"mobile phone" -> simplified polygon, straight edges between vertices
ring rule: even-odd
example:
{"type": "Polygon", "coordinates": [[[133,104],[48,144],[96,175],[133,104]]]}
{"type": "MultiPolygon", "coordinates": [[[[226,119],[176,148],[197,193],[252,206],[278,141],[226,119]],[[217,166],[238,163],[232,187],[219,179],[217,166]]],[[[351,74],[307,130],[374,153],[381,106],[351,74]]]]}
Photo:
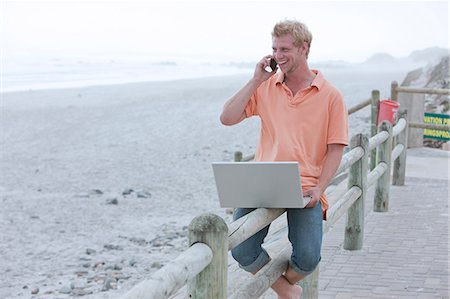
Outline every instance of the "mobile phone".
{"type": "Polygon", "coordinates": [[[271,72],[275,70],[276,70],[277,63],[276,62],[273,58],[271,58],[269,63],[269,67],[268,65],[265,69],[267,72],[271,72]]]}
{"type": "Polygon", "coordinates": [[[272,71],[276,70],[277,64],[275,60],[276,59],[271,58],[270,61],[270,67],[272,70],[272,71]]]}

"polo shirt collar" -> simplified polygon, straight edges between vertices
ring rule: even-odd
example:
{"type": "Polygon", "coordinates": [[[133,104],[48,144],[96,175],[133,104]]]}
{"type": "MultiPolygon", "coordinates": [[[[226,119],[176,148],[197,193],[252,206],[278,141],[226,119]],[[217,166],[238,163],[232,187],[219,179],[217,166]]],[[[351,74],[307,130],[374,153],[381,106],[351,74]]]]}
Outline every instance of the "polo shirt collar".
{"type": "MultiPolygon", "coordinates": [[[[315,86],[316,88],[320,90],[322,87],[324,83],[324,78],[321,72],[317,70],[311,70],[312,72],[316,74],[316,76],[313,80],[311,84],[311,86],[315,86]]],[[[277,78],[275,83],[276,85],[281,84],[284,82],[284,77],[285,77],[284,73],[280,72],[277,74],[277,78]]]]}

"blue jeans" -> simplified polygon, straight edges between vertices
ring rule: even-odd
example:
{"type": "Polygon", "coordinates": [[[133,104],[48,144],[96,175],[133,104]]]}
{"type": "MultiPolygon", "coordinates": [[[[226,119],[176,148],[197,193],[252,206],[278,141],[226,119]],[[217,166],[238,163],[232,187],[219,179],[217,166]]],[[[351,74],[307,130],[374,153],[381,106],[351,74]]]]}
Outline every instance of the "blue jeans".
{"type": "MultiPolygon", "coordinates": [[[[296,209],[287,209],[288,235],[289,240],[292,246],[292,254],[289,263],[293,270],[301,275],[305,276],[313,272],[317,266],[321,258],[320,254],[322,242],[322,212],[321,205],[319,202],[314,208],[296,209]]],[[[254,273],[258,272],[262,267],[270,261],[269,255],[261,246],[269,230],[269,225],[264,228],[232,250],[232,257],[239,263],[240,267],[249,272],[254,273]]],[[[255,210],[250,208],[237,208],[234,213],[235,220],[255,210]]]]}

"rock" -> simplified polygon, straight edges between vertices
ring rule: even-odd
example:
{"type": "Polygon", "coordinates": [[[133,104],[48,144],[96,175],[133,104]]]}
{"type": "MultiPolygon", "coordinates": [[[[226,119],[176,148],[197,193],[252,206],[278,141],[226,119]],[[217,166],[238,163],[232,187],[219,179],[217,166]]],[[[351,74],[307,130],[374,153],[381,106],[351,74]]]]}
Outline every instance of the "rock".
{"type": "Polygon", "coordinates": [[[76,288],[78,289],[73,289],[71,293],[72,295],[77,296],[83,296],[88,295],[93,293],[93,291],[91,290],[84,289],[80,289],[76,288]]]}
{"type": "Polygon", "coordinates": [[[70,287],[72,289],[82,289],[86,288],[86,283],[85,285],[84,281],[78,280],[77,281],[71,282],[70,287]]]}
{"type": "Polygon", "coordinates": [[[119,264],[114,264],[113,270],[122,270],[122,266],[118,265],[119,264]]]}
{"type": "Polygon", "coordinates": [[[124,196],[129,195],[134,192],[134,190],[130,188],[126,189],[122,192],[123,197],[124,196]]]}
{"type": "Polygon", "coordinates": [[[106,244],[105,246],[104,244],[104,248],[110,250],[123,250],[123,248],[121,246],[117,245],[110,244],[106,244]]]}
{"type": "Polygon", "coordinates": [[[103,285],[101,291],[107,291],[114,288],[113,285],[113,283],[116,281],[112,279],[107,279],[103,285]]]}
{"type": "Polygon", "coordinates": [[[129,275],[125,275],[121,273],[117,273],[119,274],[114,275],[114,277],[117,281],[120,280],[126,280],[131,278],[131,276],[129,275]]]}
{"type": "Polygon", "coordinates": [[[132,259],[128,262],[129,266],[134,267],[137,263],[137,261],[133,259],[132,259]]]}
{"type": "Polygon", "coordinates": [[[34,288],[31,290],[31,294],[38,294],[39,292],[39,288],[34,288]]]}
{"type": "Polygon", "coordinates": [[[110,198],[106,199],[106,204],[111,205],[117,205],[118,203],[118,199],[116,198],[110,198]]]}
{"type": "Polygon", "coordinates": [[[147,245],[148,242],[143,238],[139,238],[133,237],[132,238],[128,239],[132,242],[142,246],[147,245]]]}
{"type": "Polygon", "coordinates": [[[104,268],[102,267],[106,264],[105,263],[104,261],[100,261],[95,263],[93,268],[97,270],[97,269],[102,268],[104,268]]]}
{"type": "Polygon", "coordinates": [[[151,264],[151,268],[159,269],[162,268],[163,265],[158,261],[155,262],[154,262],[151,264]]]}
{"type": "Polygon", "coordinates": [[[64,294],[70,294],[72,291],[73,290],[69,287],[65,286],[58,290],[59,293],[64,294]]]}
{"type": "Polygon", "coordinates": [[[144,190],[140,190],[142,191],[138,191],[136,195],[138,199],[139,198],[151,198],[152,196],[152,194],[148,191],[144,190]]]}
{"type": "Polygon", "coordinates": [[[96,254],[96,250],[89,248],[86,249],[86,254],[88,255],[92,255],[96,254]]]}
{"type": "Polygon", "coordinates": [[[116,264],[112,265],[110,265],[105,268],[105,270],[122,270],[122,267],[120,265],[116,264]]]}

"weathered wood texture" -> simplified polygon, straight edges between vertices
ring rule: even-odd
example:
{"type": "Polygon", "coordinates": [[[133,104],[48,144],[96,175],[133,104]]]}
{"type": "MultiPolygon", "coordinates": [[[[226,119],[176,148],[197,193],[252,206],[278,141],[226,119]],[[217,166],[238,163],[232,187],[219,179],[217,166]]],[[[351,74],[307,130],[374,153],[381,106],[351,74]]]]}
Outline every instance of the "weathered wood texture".
{"type": "Polygon", "coordinates": [[[377,154],[377,164],[382,163],[386,163],[388,169],[383,174],[378,181],[376,186],[374,204],[374,211],[380,212],[384,212],[388,211],[389,205],[389,190],[391,161],[392,147],[392,131],[392,127],[390,123],[384,120],[379,126],[379,132],[385,132],[388,134],[388,138],[378,147],[377,154]]]}
{"type": "Polygon", "coordinates": [[[358,250],[362,248],[363,243],[364,231],[365,199],[367,191],[368,151],[368,138],[362,134],[358,134],[352,138],[351,143],[352,148],[358,147],[363,149],[364,153],[363,157],[351,166],[348,184],[349,189],[356,185],[361,191],[361,196],[348,208],[344,242],[344,248],[348,250],[358,250]]]}
{"type": "MultiPolygon", "coordinates": [[[[408,135],[408,130],[409,126],[406,120],[407,118],[407,111],[402,109],[399,113],[400,121],[404,121],[405,125],[403,129],[399,132],[396,139],[397,141],[397,145],[403,145],[403,150],[397,159],[394,160],[394,165],[392,181],[393,185],[402,186],[405,184],[406,170],[407,148],[408,140],[407,141],[408,135]]],[[[393,128],[396,129],[397,126],[393,128]]]]}
{"type": "Polygon", "coordinates": [[[212,214],[203,214],[193,219],[189,226],[189,245],[191,246],[196,243],[203,243],[208,245],[211,249],[213,253],[213,257],[210,264],[206,268],[193,278],[188,280],[188,298],[201,299],[208,299],[212,298],[223,299],[227,298],[227,282],[228,236],[228,228],[223,219],[216,215],[212,214]]]}
{"type": "Polygon", "coordinates": [[[194,277],[199,273],[211,262],[213,254],[211,249],[207,245],[200,243],[196,243],[162,268],[156,272],[148,279],[141,282],[135,286],[122,297],[124,299],[142,299],[163,298],[167,298],[185,285],[188,280],[194,277]]]}
{"type": "Polygon", "coordinates": [[[234,248],[241,243],[269,224],[285,212],[285,209],[273,209],[259,208],[244,216],[236,220],[229,225],[228,239],[229,249],[230,250],[234,248]]]}
{"type": "Polygon", "coordinates": [[[414,93],[429,94],[446,95],[450,95],[450,89],[445,89],[425,88],[420,88],[410,87],[400,86],[396,88],[396,92],[401,93],[414,93]]]}
{"type": "Polygon", "coordinates": [[[363,101],[348,109],[348,114],[350,115],[370,105],[372,101],[372,99],[367,99],[363,101]]]}
{"type": "MultiPolygon", "coordinates": [[[[379,90],[373,90],[371,96],[371,137],[376,135],[377,133],[377,128],[378,114],[379,108],[380,94],[379,90]]],[[[374,148],[370,153],[370,168],[371,170],[375,168],[376,164],[376,151],[374,148]]]]}

